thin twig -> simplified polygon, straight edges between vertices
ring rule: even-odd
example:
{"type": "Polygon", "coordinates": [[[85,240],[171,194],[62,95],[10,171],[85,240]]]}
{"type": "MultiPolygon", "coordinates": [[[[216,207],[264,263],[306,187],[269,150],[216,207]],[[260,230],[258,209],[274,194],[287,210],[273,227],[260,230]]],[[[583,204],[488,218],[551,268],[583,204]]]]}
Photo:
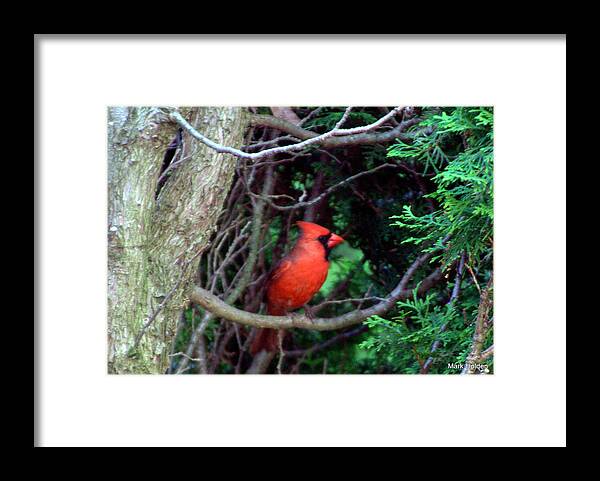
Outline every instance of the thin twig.
{"type": "Polygon", "coordinates": [[[480,295],[481,295],[481,289],[478,282],[475,274],[472,269],[468,263],[465,264],[471,275],[475,285],[480,295]]]}
{"type": "Polygon", "coordinates": [[[157,182],[157,184],[161,184],[160,183],[166,176],[171,174],[173,170],[174,170],[186,161],[192,158],[192,156],[190,155],[171,163],[160,176],[157,182]]]}
{"type": "Polygon", "coordinates": [[[318,107],[307,115],[307,116],[300,120],[300,122],[296,125],[300,126],[304,125],[306,122],[312,118],[317,115],[322,111],[324,107],[318,107]]]}
{"type": "Polygon", "coordinates": [[[316,352],[321,351],[338,343],[344,341],[368,331],[368,327],[362,324],[361,326],[337,335],[321,343],[309,347],[311,348],[286,351],[285,352],[286,357],[298,357],[307,356],[316,352]]]}
{"type": "Polygon", "coordinates": [[[243,147],[247,150],[253,149],[251,150],[262,148],[269,145],[275,144],[281,141],[287,141],[287,140],[300,142],[300,140],[295,137],[291,135],[287,135],[279,137],[270,140],[264,141],[260,141],[243,147]]]}
{"type": "Polygon", "coordinates": [[[279,358],[277,366],[277,370],[278,374],[282,374],[282,370],[283,360],[285,356],[285,354],[283,350],[283,330],[278,330],[278,340],[279,354],[279,358]]]}
{"type": "Polygon", "coordinates": [[[356,179],[365,175],[371,174],[381,169],[389,167],[397,168],[397,164],[392,164],[386,163],[369,170],[361,172],[345,179],[345,180],[338,183],[330,187],[317,197],[309,201],[302,201],[290,206],[280,206],[275,204],[269,199],[254,193],[250,191],[249,194],[254,197],[263,199],[273,208],[280,211],[291,210],[309,206],[318,202],[333,192],[356,179]]]}
{"type": "Polygon", "coordinates": [[[352,135],[362,133],[371,130],[375,129],[387,121],[398,113],[403,107],[398,106],[382,117],[376,121],[366,126],[361,126],[349,129],[337,130],[333,135],[337,136],[344,135],[352,135]]]}
{"type": "Polygon", "coordinates": [[[180,356],[182,356],[186,358],[191,361],[197,362],[201,360],[198,358],[193,358],[187,355],[186,353],[182,352],[176,352],[178,353],[170,354],[169,353],[169,357],[180,356]]]}
{"type": "Polygon", "coordinates": [[[362,303],[368,301],[383,301],[386,299],[381,297],[369,296],[371,297],[354,298],[350,298],[338,300],[330,300],[324,301],[314,306],[313,309],[317,309],[331,304],[343,304],[348,302],[355,303],[362,303]]]}
{"type": "MultiPolygon", "coordinates": [[[[460,292],[462,279],[466,257],[466,253],[463,252],[458,264],[453,290],[447,305],[452,305],[458,297],[460,292]]],[[[437,350],[441,343],[441,339],[436,339],[433,343],[430,349],[430,354],[420,370],[420,374],[427,374],[433,363],[434,359],[433,355],[437,350]]],[[[448,323],[444,323],[439,330],[439,334],[445,332],[448,326],[448,323]]]]}
{"type": "Polygon", "coordinates": [[[492,345],[482,352],[479,358],[479,360],[480,362],[485,360],[494,354],[494,345],[492,345]]]}

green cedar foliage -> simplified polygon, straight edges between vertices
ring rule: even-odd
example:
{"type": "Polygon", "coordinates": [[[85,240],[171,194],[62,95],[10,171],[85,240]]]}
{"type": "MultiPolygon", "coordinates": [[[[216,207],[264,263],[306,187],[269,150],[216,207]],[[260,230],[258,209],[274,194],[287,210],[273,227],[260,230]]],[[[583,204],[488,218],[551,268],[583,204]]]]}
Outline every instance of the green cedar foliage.
{"type": "MultiPolygon", "coordinates": [[[[434,357],[431,373],[460,373],[457,369],[451,368],[448,364],[464,362],[469,352],[473,333],[473,324],[479,303],[479,288],[488,280],[492,269],[493,209],[493,111],[489,107],[433,109],[423,111],[423,121],[413,129],[418,135],[409,143],[398,141],[388,149],[387,157],[409,163],[424,174],[430,173],[435,190],[425,196],[435,201],[436,209],[426,213],[418,206],[407,204],[402,207],[401,213],[393,216],[391,225],[401,230],[405,236],[401,243],[418,246],[418,254],[434,252],[431,263],[438,263],[448,274],[462,253],[466,254],[468,270],[463,276],[461,294],[452,302],[447,302],[452,283],[447,284],[445,293],[440,289],[431,290],[424,298],[417,298],[416,291],[412,299],[397,303],[397,309],[390,320],[377,316],[365,321],[370,333],[358,346],[376,354],[377,362],[388,366],[392,372],[417,373],[430,355],[434,357]],[[431,347],[437,339],[440,347],[432,355],[431,347]]],[[[484,347],[492,344],[491,329],[484,347]]],[[[491,373],[493,361],[488,359],[491,373]]]]}
{"type": "Polygon", "coordinates": [[[433,134],[422,133],[411,146],[399,141],[388,150],[388,158],[411,158],[424,166],[425,172],[431,168],[437,173],[432,179],[438,190],[426,196],[437,200],[440,209],[425,215],[416,215],[408,205],[404,206],[401,214],[392,217],[396,221],[392,224],[405,229],[412,234],[403,241],[425,246],[422,252],[428,252],[447,247],[434,259],[441,258],[445,267],[465,252],[471,260],[479,260],[480,256],[490,252],[489,248],[493,233],[493,116],[491,108],[460,108],[446,110],[439,114],[428,114],[420,126],[433,128],[433,134]],[[445,247],[441,240],[450,235],[450,240],[445,247]]]}

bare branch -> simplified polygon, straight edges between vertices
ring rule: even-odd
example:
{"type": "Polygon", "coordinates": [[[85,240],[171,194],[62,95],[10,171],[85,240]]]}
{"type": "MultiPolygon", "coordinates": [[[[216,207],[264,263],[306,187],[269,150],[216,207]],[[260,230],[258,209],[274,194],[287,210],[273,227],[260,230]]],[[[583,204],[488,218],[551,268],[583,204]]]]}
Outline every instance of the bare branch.
{"type": "MultiPolygon", "coordinates": [[[[407,129],[421,121],[420,117],[413,117],[402,121],[394,128],[385,132],[373,132],[369,131],[356,134],[348,134],[340,136],[334,135],[321,142],[320,148],[336,148],[354,145],[370,145],[380,143],[387,143],[393,141],[397,138],[403,140],[410,140],[412,135],[405,133],[407,129]]],[[[318,134],[281,119],[268,115],[251,115],[249,120],[252,126],[270,126],[295,137],[302,140],[316,138],[318,134]]]]}
{"type": "MultiPolygon", "coordinates": [[[[463,252],[458,264],[453,290],[447,305],[452,305],[458,297],[460,292],[462,279],[466,257],[466,253],[463,252]]],[[[436,339],[433,343],[430,350],[430,355],[423,365],[420,371],[421,374],[427,374],[434,360],[433,355],[437,350],[442,340],[436,339]]],[[[448,325],[447,323],[442,325],[439,331],[440,334],[446,331],[448,325]]]]}
{"type": "Polygon", "coordinates": [[[257,115],[250,115],[250,124],[255,125],[263,125],[273,127],[303,140],[299,143],[250,153],[234,148],[221,145],[215,142],[198,132],[177,110],[169,111],[169,117],[176,122],[191,135],[198,140],[219,153],[227,153],[238,157],[255,161],[282,153],[298,151],[315,144],[319,144],[323,147],[337,147],[345,145],[362,144],[368,144],[391,141],[400,136],[403,131],[420,120],[415,118],[401,123],[398,127],[383,133],[375,134],[368,132],[378,127],[391,118],[392,113],[397,113],[396,109],[375,122],[366,126],[347,129],[340,128],[348,118],[352,107],[348,107],[339,121],[332,130],[319,135],[314,132],[306,130],[291,122],[273,116],[257,115]]]}
{"type": "MultiPolygon", "coordinates": [[[[493,303],[492,299],[493,277],[491,277],[487,285],[482,291],[473,337],[471,351],[467,358],[461,374],[472,374],[475,372],[477,363],[481,362],[482,352],[488,330],[487,326],[488,324],[489,313],[493,303]]],[[[493,347],[491,353],[487,353],[487,357],[493,353],[493,347]]]]}
{"type": "Polygon", "coordinates": [[[354,298],[350,298],[337,300],[330,300],[324,301],[313,307],[314,310],[319,309],[327,305],[336,304],[343,304],[348,302],[353,303],[362,303],[366,301],[383,301],[386,299],[384,298],[371,296],[371,297],[354,298]]]}
{"type": "Polygon", "coordinates": [[[299,142],[300,140],[290,135],[286,135],[269,140],[265,141],[260,141],[243,147],[247,150],[253,150],[261,148],[266,146],[275,144],[281,141],[287,141],[285,140],[295,141],[299,142]]]}
{"type": "Polygon", "coordinates": [[[173,170],[174,170],[186,161],[192,158],[192,157],[193,156],[189,155],[185,157],[175,161],[170,164],[169,165],[160,176],[158,179],[157,184],[160,184],[168,175],[170,176],[173,170]]]}
{"type": "Polygon", "coordinates": [[[285,351],[285,355],[292,358],[306,356],[311,354],[328,348],[342,341],[349,339],[365,332],[368,330],[367,326],[361,324],[361,326],[339,334],[319,344],[317,344],[309,348],[296,350],[285,351]]]}
{"type": "Polygon", "coordinates": [[[366,126],[361,126],[349,129],[337,130],[333,135],[337,136],[346,135],[352,135],[369,131],[375,129],[383,124],[389,120],[397,114],[397,113],[403,108],[399,106],[390,111],[389,113],[379,119],[375,122],[366,126]]]}
{"type": "Polygon", "coordinates": [[[494,345],[491,345],[491,346],[482,352],[479,358],[479,360],[480,362],[492,356],[494,352],[494,345]]]}
{"type": "Polygon", "coordinates": [[[279,330],[277,334],[278,334],[278,340],[279,358],[277,366],[277,370],[278,374],[282,374],[283,358],[284,360],[285,354],[285,353],[283,349],[283,335],[284,335],[282,330],[279,330]]]}
{"type": "Polygon", "coordinates": [[[212,374],[215,373],[221,360],[228,354],[226,350],[227,345],[232,337],[237,336],[238,338],[238,343],[240,342],[239,338],[239,334],[236,332],[238,328],[237,324],[232,323],[219,343],[215,337],[214,344],[214,351],[208,372],[212,374]]]}
{"type": "Polygon", "coordinates": [[[312,118],[317,115],[322,111],[324,107],[318,107],[307,115],[307,116],[300,120],[300,122],[296,125],[300,126],[304,125],[306,122],[312,118]]]}
{"type": "MultiPolygon", "coordinates": [[[[254,150],[278,143],[282,141],[290,141],[299,142],[301,140],[294,136],[290,135],[285,135],[270,140],[264,141],[258,141],[249,145],[245,146],[245,150],[254,150]]],[[[324,107],[318,107],[318,108],[309,113],[309,114],[298,122],[296,123],[290,122],[300,127],[320,112],[324,107]]],[[[277,117],[283,120],[290,121],[281,117],[277,117]]]]}
{"type": "Polygon", "coordinates": [[[473,270],[467,262],[466,266],[470,273],[476,287],[480,295],[481,295],[481,289],[478,282],[475,274],[473,270]]]}
{"type": "MultiPolygon", "coordinates": [[[[316,318],[312,319],[304,315],[295,314],[286,316],[271,316],[247,312],[236,308],[226,303],[206,290],[196,286],[190,293],[190,299],[215,315],[237,323],[262,328],[285,329],[294,328],[300,328],[323,331],[339,329],[360,323],[372,316],[383,314],[395,305],[397,301],[412,296],[412,290],[408,288],[408,284],[418,268],[427,262],[431,257],[433,253],[427,253],[419,258],[409,267],[398,285],[384,300],[368,308],[357,310],[332,318],[316,318]]],[[[420,283],[418,293],[421,294],[429,289],[436,282],[442,277],[441,270],[437,269],[420,283]]]]}
{"type": "Polygon", "coordinates": [[[278,147],[254,153],[248,153],[231,147],[223,146],[209,139],[197,131],[178,111],[172,111],[169,116],[195,138],[214,150],[220,153],[228,153],[240,158],[250,159],[254,161],[267,157],[271,157],[276,154],[300,150],[312,144],[321,143],[341,131],[340,127],[346,120],[352,108],[348,107],[340,120],[332,130],[299,143],[281,147],[278,147]]]}
{"type": "Polygon", "coordinates": [[[251,192],[249,192],[251,196],[265,200],[271,207],[277,210],[282,211],[296,209],[310,206],[317,203],[331,193],[356,179],[365,175],[371,174],[381,169],[389,167],[399,167],[395,164],[390,164],[386,163],[369,170],[358,173],[330,187],[321,194],[310,201],[299,202],[293,205],[287,206],[280,206],[273,203],[270,199],[251,192]]]}
{"type": "Polygon", "coordinates": [[[176,352],[178,353],[170,354],[169,353],[169,357],[180,356],[186,357],[187,358],[191,361],[197,362],[201,359],[189,357],[186,353],[180,352],[176,352]]]}
{"type": "Polygon", "coordinates": [[[272,106],[270,109],[274,116],[284,119],[295,124],[299,124],[301,120],[299,116],[295,113],[291,107],[283,107],[272,106]]]}

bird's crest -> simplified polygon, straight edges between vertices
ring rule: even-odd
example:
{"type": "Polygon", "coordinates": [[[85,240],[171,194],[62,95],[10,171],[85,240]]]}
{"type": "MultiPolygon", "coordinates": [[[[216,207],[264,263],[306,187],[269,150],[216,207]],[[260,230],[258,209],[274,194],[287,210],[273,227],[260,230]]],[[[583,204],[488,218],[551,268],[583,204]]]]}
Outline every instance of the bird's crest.
{"type": "Polygon", "coordinates": [[[297,221],[296,224],[300,229],[302,234],[308,237],[313,238],[317,238],[322,235],[326,235],[330,233],[330,230],[319,225],[311,222],[301,221],[297,221]]]}

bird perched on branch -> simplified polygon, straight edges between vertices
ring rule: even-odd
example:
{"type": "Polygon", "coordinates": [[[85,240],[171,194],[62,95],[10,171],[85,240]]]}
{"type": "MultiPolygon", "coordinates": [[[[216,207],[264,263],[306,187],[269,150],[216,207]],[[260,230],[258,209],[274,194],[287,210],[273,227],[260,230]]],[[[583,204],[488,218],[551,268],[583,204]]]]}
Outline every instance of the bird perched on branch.
{"type": "MultiPolygon", "coordinates": [[[[326,228],[314,223],[299,220],[296,224],[300,230],[300,235],[293,249],[273,269],[266,282],[267,315],[281,316],[305,305],[319,290],[327,278],[329,263],[329,254],[334,247],[343,242],[343,238],[331,232],[326,228]]],[[[262,350],[269,351],[278,351],[278,331],[274,329],[260,329],[257,334],[250,348],[250,353],[254,355],[262,350]]]]}

